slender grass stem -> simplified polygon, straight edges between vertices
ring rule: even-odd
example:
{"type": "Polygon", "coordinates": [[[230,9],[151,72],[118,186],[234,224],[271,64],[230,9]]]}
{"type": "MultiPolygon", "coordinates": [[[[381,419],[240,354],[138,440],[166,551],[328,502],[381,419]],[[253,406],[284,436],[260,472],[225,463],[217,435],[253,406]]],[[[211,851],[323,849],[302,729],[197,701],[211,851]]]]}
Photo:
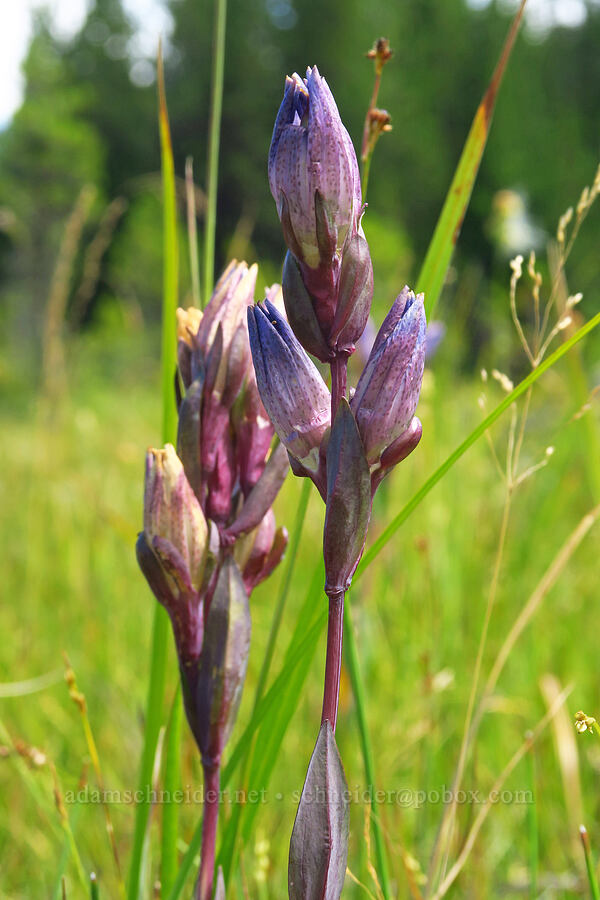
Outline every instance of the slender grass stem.
{"type": "MultiPolygon", "coordinates": [[[[350,677],[355,703],[359,736],[368,792],[373,804],[376,786],[374,757],[366,716],[366,700],[364,688],[352,618],[350,595],[347,593],[345,603],[344,628],[345,658],[350,677]]],[[[373,833],[379,880],[385,900],[391,900],[391,891],[383,833],[377,812],[369,817],[373,833]]]]}
{"type": "Polygon", "coordinates": [[[207,197],[205,226],[203,295],[206,303],[211,295],[214,283],[215,243],[219,155],[224,73],[227,0],[215,0],[216,12],[213,45],[213,59],[211,101],[207,171],[207,197]]]}
{"type": "Polygon", "coordinates": [[[178,861],[177,844],[178,807],[173,798],[181,783],[181,775],[180,752],[183,711],[180,683],[178,684],[174,695],[168,731],[165,761],[164,784],[165,795],[167,799],[162,808],[161,874],[161,889],[164,896],[168,896],[175,881],[178,861]]]}
{"type": "Polygon", "coordinates": [[[529,839],[529,855],[530,881],[529,892],[530,900],[536,900],[538,893],[539,844],[539,828],[536,799],[536,771],[534,751],[533,745],[531,746],[527,755],[529,788],[534,801],[528,804],[527,812],[529,839]]]}
{"type": "Polygon", "coordinates": [[[591,847],[588,833],[583,824],[580,828],[580,835],[584,853],[588,878],[591,894],[593,900],[600,900],[600,892],[591,853],[591,847]]]}
{"type": "Polygon", "coordinates": [[[187,222],[190,268],[192,287],[192,296],[194,305],[201,308],[200,279],[199,270],[196,213],[196,198],[193,171],[193,160],[190,156],[186,158],[185,169],[186,197],[187,222]]]}

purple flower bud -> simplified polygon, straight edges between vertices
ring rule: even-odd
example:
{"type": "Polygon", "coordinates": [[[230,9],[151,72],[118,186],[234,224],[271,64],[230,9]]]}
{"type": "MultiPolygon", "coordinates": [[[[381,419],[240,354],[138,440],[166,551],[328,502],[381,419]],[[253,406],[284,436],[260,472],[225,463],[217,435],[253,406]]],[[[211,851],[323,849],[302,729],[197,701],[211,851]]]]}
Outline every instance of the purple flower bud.
{"type": "Polygon", "coordinates": [[[172,445],[168,443],[163,450],[151,449],[147,452],[144,504],[144,531],[148,544],[154,549],[169,543],[185,568],[185,581],[197,593],[201,589],[206,560],[208,531],[206,521],[199,503],[185,475],[183,466],[172,445]]]}
{"type": "Polygon", "coordinates": [[[236,542],[234,552],[234,558],[242,572],[244,584],[249,595],[253,589],[269,575],[281,560],[287,546],[288,538],[287,530],[283,528],[276,529],[275,517],[273,511],[269,509],[256,529],[236,542]]]}
{"type": "Polygon", "coordinates": [[[276,203],[288,246],[297,258],[312,268],[316,268],[325,255],[331,257],[342,248],[348,234],[357,229],[362,207],[360,180],[355,152],[349,135],[342,123],[331,91],[316,66],[307,70],[307,77],[303,81],[296,73],[286,79],[284,95],[274,127],[268,165],[270,188],[276,203]],[[327,224],[318,228],[315,210],[315,195],[318,191],[321,198],[327,224]]]}
{"type": "Polygon", "coordinates": [[[167,444],[164,450],[150,450],[147,455],[144,506],[144,530],[139,536],[136,548],[139,565],[158,601],[165,607],[171,619],[183,677],[193,671],[202,651],[203,637],[203,595],[208,549],[208,528],[200,505],[185,476],[182,464],[171,445],[167,444]]]}
{"type": "Polygon", "coordinates": [[[354,412],[369,464],[373,466],[378,464],[382,453],[410,427],[418,401],[424,368],[426,322],[422,294],[416,296],[406,286],[397,298],[380,329],[350,405],[354,412]]]}
{"type": "Polygon", "coordinates": [[[316,472],[319,465],[319,449],[323,438],[330,425],[330,393],[317,369],[293,334],[285,320],[269,300],[248,309],[250,343],[258,387],[263,404],[282,442],[291,454],[298,459],[309,472],[316,472]]]}

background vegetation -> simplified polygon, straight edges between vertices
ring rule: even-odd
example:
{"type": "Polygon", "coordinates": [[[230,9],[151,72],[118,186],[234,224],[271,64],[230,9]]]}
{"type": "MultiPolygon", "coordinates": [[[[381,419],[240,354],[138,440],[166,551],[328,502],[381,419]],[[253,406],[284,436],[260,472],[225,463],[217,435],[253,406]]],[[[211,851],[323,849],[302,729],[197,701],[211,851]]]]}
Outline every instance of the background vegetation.
{"type": "MultiPolygon", "coordinates": [[[[48,18],[40,14],[25,66],[27,92],[22,106],[0,138],[1,483],[3,570],[0,743],[0,893],[7,897],[56,896],[63,872],[73,896],[80,890],[71,846],[53,797],[94,782],[78,712],[64,687],[61,651],[67,651],[87,700],[107,787],[125,792],[137,786],[153,601],[134,563],[133,544],[141,521],[142,453],[160,440],[159,333],[161,286],[161,204],[155,92],[148,61],[130,59],[132,28],[118,0],[96,0],[81,31],[67,44],[56,41],[48,18]]],[[[363,53],[383,33],[397,53],[386,70],[379,102],[392,113],[394,129],[376,149],[365,225],[375,263],[377,323],[397,291],[417,273],[477,104],[486,87],[509,22],[499,3],[472,10],[460,0],[383,3],[232,0],[229,5],[216,267],[233,255],[260,261],[262,284],[278,279],[283,244],[266,177],[266,154],[285,73],[316,62],[329,81],[357,147],[371,88],[372,70],[363,53]]],[[[600,151],[600,7],[591,3],[584,25],[519,37],[500,95],[486,153],[437,315],[447,332],[427,374],[419,412],[425,426],[422,446],[393,476],[376,504],[373,538],[482,417],[477,401],[484,390],[489,407],[500,400],[503,387],[493,379],[482,385],[479,369],[498,369],[518,380],[529,368],[511,322],[508,300],[509,257],[536,247],[547,286],[546,250],[560,215],[593,179],[600,151]]],[[[499,547],[506,490],[486,442],[478,442],[413,514],[352,593],[379,787],[392,791],[440,791],[453,780],[484,615],[499,547]]],[[[525,888],[533,896],[576,896],[587,890],[577,829],[583,819],[598,847],[600,743],[571,731],[572,712],[599,710],[597,659],[597,528],[582,542],[513,651],[486,713],[465,773],[464,788],[485,793],[562,686],[573,685],[566,709],[515,770],[506,788],[534,793],[535,804],[508,802],[494,806],[454,894],[485,898],[525,888]]],[[[548,460],[514,492],[483,668],[485,676],[520,610],[582,517],[597,503],[600,460],[593,450],[598,417],[599,337],[593,332],[581,350],[546,375],[535,387],[518,471],[548,460]]],[[[320,708],[322,652],[319,645],[295,716],[232,881],[233,897],[283,897],[289,834],[320,708]]],[[[206,160],[212,9],[208,0],[170,0],[174,26],[166,59],[168,96],[181,204],[181,246],[186,249],[184,159],[192,154],[201,187],[206,160]]],[[[412,796],[409,807],[392,801],[379,808],[398,896],[417,896],[444,807],[412,796]]],[[[65,805],[84,870],[97,870],[105,897],[119,895],[101,806],[83,803],[65,805]]],[[[309,586],[322,527],[317,501],[310,503],[273,670],[278,672],[309,586]]],[[[578,315],[588,319],[598,310],[598,208],[591,210],[566,268],[569,290],[585,293],[578,315]]],[[[247,720],[283,569],[253,594],[253,644],[239,734],[247,720]]],[[[364,782],[351,692],[344,683],[339,741],[351,788],[364,782]]],[[[353,805],[350,867],[375,896],[363,832],[364,803],[353,805]]],[[[122,862],[126,865],[133,827],[132,805],[110,806],[122,862]]],[[[290,478],[278,502],[277,518],[292,527],[302,485],[290,478]]],[[[182,782],[195,788],[201,781],[193,747],[185,738],[182,782]]],[[[460,806],[452,856],[477,815],[477,804],[460,806]]],[[[182,851],[198,819],[194,804],[183,804],[181,820],[182,851]]],[[[510,414],[494,428],[493,440],[503,463],[510,431],[510,414]]],[[[526,329],[534,321],[529,289],[516,295],[526,329]]],[[[182,252],[182,303],[190,302],[187,254],[182,252]]],[[[348,880],[345,896],[369,896],[348,880]]]]}

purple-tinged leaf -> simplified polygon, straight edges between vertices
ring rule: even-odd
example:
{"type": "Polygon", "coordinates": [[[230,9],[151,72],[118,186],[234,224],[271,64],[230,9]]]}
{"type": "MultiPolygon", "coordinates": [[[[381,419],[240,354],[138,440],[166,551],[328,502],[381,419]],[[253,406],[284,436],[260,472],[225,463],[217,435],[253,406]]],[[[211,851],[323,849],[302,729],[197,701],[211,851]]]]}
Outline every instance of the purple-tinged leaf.
{"type": "Polygon", "coordinates": [[[373,294],[373,271],[371,258],[367,241],[361,233],[357,232],[348,241],[344,249],[340,273],[337,305],[329,342],[336,345],[339,350],[353,351],[355,343],[363,333],[368,320],[373,294]]]}
{"type": "Polygon", "coordinates": [[[291,837],[288,872],[288,887],[290,900],[338,900],[343,888],[347,863],[349,828],[349,792],[342,764],[329,720],[322,725],[310,762],[291,837]]]}
{"type": "Polygon", "coordinates": [[[327,448],[327,497],[323,547],[326,575],[325,591],[329,594],[347,591],[363,551],[371,512],[371,483],[369,467],[355,419],[346,399],[342,398],[335,418],[327,448]]]}
{"type": "Polygon", "coordinates": [[[200,458],[203,385],[203,378],[197,378],[189,387],[181,403],[179,414],[177,442],[177,452],[183,464],[184,470],[191,486],[200,503],[202,503],[202,471],[200,458]]]}
{"type": "Polygon", "coordinates": [[[270,544],[266,552],[255,544],[243,572],[243,579],[248,595],[260,583],[270,576],[282,559],[288,544],[288,533],[286,527],[280,527],[275,531],[270,544]]]}
{"type": "Polygon", "coordinates": [[[292,252],[288,251],[285,257],[282,275],[282,288],[286,313],[289,324],[299,341],[307,351],[323,362],[328,362],[332,355],[324,340],[320,325],[315,312],[312,299],[305,285],[299,265],[292,252]]]}
{"type": "Polygon", "coordinates": [[[422,425],[420,419],[415,415],[406,431],[402,434],[388,447],[383,452],[380,459],[380,467],[373,472],[371,477],[372,481],[372,494],[374,494],[377,488],[383,479],[392,469],[396,465],[408,457],[418,445],[422,436],[422,425]]]}
{"type": "Polygon", "coordinates": [[[316,228],[316,235],[320,261],[324,265],[331,265],[331,261],[336,251],[338,235],[338,230],[331,216],[322,196],[321,192],[317,190],[314,197],[316,228]]]}
{"type": "Polygon", "coordinates": [[[272,453],[260,478],[248,495],[238,516],[226,532],[228,536],[232,537],[249,532],[258,526],[273,503],[284,481],[289,469],[288,457],[287,452],[283,444],[279,443],[272,453]]]}
{"type": "Polygon", "coordinates": [[[250,642],[251,622],[247,595],[239,569],[232,557],[228,555],[221,567],[205,624],[204,646],[200,664],[196,697],[196,725],[195,736],[205,764],[218,764],[236,718],[246,672],[250,642]]]}

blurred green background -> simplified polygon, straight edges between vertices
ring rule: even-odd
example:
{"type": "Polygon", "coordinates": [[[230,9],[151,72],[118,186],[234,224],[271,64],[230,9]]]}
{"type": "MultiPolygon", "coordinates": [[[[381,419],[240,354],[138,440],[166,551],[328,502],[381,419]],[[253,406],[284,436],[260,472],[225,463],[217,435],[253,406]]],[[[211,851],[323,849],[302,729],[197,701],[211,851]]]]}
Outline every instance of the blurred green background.
{"type": "MultiPolygon", "coordinates": [[[[78,715],[62,682],[62,650],[69,654],[88,702],[108,786],[125,791],[135,786],[143,728],[152,599],[135,565],[133,546],[141,520],[143,453],[160,440],[159,341],[162,265],[159,157],[152,59],[132,78],[132,25],[118,0],[95,0],[79,32],[67,42],[57,39],[49,16],[40,12],[26,58],[24,103],[0,134],[0,496],[3,557],[0,674],[0,894],[9,898],[54,896],[64,869],[72,896],[78,891],[52,795],[54,763],[63,793],[92,778],[78,715]]],[[[378,324],[396,294],[418,272],[477,104],[488,84],[514,9],[496,2],[472,7],[459,0],[414,0],[393,4],[376,0],[231,0],[228,10],[227,53],[218,199],[217,270],[232,256],[260,262],[260,286],[279,279],[284,246],[266,175],[266,155],[285,74],[316,63],[326,77],[357,148],[372,87],[372,66],[364,55],[379,35],[388,37],[396,54],[385,70],[379,103],[392,114],[393,131],[379,142],[371,172],[365,227],[375,266],[374,316],[378,324]]],[[[593,179],[600,155],[600,5],[590,2],[578,27],[523,28],[506,73],[477,183],[436,317],[446,323],[445,337],[427,375],[419,412],[425,426],[422,447],[392,477],[374,509],[374,537],[481,418],[478,397],[484,389],[490,406],[503,396],[495,381],[482,386],[478,370],[496,367],[518,380],[529,368],[509,318],[509,258],[535,247],[548,285],[547,249],[559,217],[593,179]]],[[[504,490],[485,441],[480,441],[409,520],[354,592],[357,627],[380,785],[390,790],[438,790],[452,780],[499,535],[504,490]]],[[[535,390],[523,445],[521,472],[540,461],[551,444],[555,454],[515,493],[484,673],[526,599],[580,519],[592,507],[599,463],[588,435],[598,427],[599,337],[593,333],[576,359],[550,371],[535,390]]],[[[576,829],[583,816],[598,848],[600,743],[587,735],[569,743],[568,730],[545,732],[529,764],[518,767],[508,787],[535,792],[537,825],[527,804],[505,803],[493,810],[453,896],[484,898],[529,888],[534,858],[540,862],[537,897],[581,896],[586,890],[576,829]]],[[[580,548],[512,655],[467,767],[466,787],[486,790],[547,707],[539,680],[547,672],[574,688],[567,711],[599,712],[597,528],[580,548]]],[[[180,203],[182,306],[191,302],[185,214],[184,160],[194,157],[201,247],[213,20],[212,4],[203,0],[169,0],[173,28],[166,45],[166,78],[180,203]]],[[[323,647],[319,647],[270,788],[285,799],[261,807],[231,897],[283,898],[289,833],[319,715],[323,647]]],[[[382,814],[398,897],[417,897],[442,811],[439,803],[415,809],[388,803],[382,814]]],[[[580,315],[588,319],[599,309],[599,208],[591,209],[566,267],[569,289],[584,292],[580,315]]],[[[118,896],[100,806],[77,805],[68,810],[85,867],[97,870],[106,896],[118,896]]],[[[278,671],[320,547],[323,510],[312,497],[276,664],[278,671]]],[[[253,595],[254,637],[242,723],[247,719],[281,570],[253,595]]],[[[363,783],[351,693],[344,684],[339,740],[351,787],[363,783]]],[[[373,894],[358,802],[353,808],[349,866],[373,894]]],[[[131,842],[133,808],[115,803],[113,817],[124,862],[131,842]]],[[[291,527],[301,485],[289,478],[277,506],[278,520],[291,527]]],[[[184,781],[195,786],[201,780],[192,745],[185,739],[184,781]]],[[[467,805],[459,810],[456,850],[478,810],[467,805]]],[[[196,822],[197,810],[190,804],[182,810],[182,849],[196,822]]],[[[509,415],[492,432],[500,457],[505,457],[509,415]]],[[[526,329],[533,316],[528,290],[517,295],[526,329]]],[[[365,890],[347,881],[345,897],[367,897],[365,890]]]]}

